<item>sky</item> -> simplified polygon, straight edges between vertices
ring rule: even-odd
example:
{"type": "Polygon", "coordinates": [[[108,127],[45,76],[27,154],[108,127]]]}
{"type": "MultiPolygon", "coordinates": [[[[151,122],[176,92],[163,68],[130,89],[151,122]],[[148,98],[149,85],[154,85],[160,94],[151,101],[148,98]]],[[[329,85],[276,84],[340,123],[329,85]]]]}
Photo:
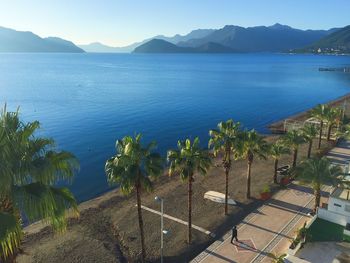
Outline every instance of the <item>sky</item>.
{"type": "Polygon", "coordinates": [[[194,29],[203,28],[220,28],[228,24],[242,26],[271,25],[277,22],[301,29],[328,29],[334,27],[342,27],[350,24],[350,0],[0,0],[0,26],[23,31],[31,31],[42,37],[55,36],[70,40],[77,44],[87,44],[93,42],[99,42],[113,46],[124,46],[159,34],[170,36],[177,34],[185,34],[194,29]]]}

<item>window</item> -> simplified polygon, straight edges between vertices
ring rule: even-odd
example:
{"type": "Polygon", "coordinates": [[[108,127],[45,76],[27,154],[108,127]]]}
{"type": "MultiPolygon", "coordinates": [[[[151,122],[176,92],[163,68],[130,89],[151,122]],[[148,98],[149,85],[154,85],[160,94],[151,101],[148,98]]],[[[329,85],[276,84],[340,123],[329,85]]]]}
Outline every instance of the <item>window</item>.
{"type": "Polygon", "coordinates": [[[343,209],[347,212],[350,212],[350,205],[345,205],[345,209],[343,209]]]}

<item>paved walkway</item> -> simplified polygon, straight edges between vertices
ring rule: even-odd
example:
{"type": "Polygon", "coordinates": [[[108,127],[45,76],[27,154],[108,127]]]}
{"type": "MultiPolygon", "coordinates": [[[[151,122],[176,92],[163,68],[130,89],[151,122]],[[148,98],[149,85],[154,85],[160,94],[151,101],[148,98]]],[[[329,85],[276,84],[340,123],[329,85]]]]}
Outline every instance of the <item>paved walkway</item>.
{"type": "Polygon", "coordinates": [[[327,153],[327,157],[332,163],[340,165],[345,165],[349,163],[350,159],[350,141],[348,140],[342,140],[340,141],[339,141],[336,147],[335,147],[327,153]]]}
{"type": "Polygon", "coordinates": [[[309,189],[302,186],[291,184],[287,189],[279,191],[275,196],[264,205],[257,210],[246,217],[238,227],[238,234],[239,242],[230,243],[231,236],[229,231],[221,240],[215,242],[193,260],[191,262],[211,263],[236,262],[240,263],[261,262],[271,262],[271,258],[267,257],[270,252],[285,253],[290,244],[290,241],[295,235],[296,230],[300,228],[310,218],[308,214],[313,206],[313,196],[309,189]]]}

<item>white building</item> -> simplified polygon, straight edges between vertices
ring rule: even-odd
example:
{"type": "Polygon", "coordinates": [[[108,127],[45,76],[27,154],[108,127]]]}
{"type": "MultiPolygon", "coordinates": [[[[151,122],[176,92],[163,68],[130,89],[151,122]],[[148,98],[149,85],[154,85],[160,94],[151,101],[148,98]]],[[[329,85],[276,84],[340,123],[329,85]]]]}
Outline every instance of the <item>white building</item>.
{"type": "Polygon", "coordinates": [[[319,218],[335,223],[340,225],[345,226],[350,223],[350,189],[336,188],[331,194],[329,198],[328,203],[325,207],[319,208],[317,214],[319,218]]]}

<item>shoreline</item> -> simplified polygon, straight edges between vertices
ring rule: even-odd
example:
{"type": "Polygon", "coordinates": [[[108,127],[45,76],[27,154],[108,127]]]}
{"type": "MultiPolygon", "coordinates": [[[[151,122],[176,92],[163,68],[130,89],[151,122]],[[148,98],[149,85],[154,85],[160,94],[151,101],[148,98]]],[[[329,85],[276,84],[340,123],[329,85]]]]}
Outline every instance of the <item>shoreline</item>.
{"type": "MultiPolygon", "coordinates": [[[[272,123],[267,126],[267,127],[271,132],[273,134],[281,134],[285,132],[284,127],[284,122],[288,120],[289,121],[305,121],[309,116],[310,112],[312,108],[309,109],[295,114],[288,117],[272,123]]],[[[342,107],[344,104],[347,105],[350,103],[350,93],[348,93],[344,95],[328,102],[323,104],[326,104],[335,107],[342,107]]],[[[318,105],[313,105],[316,106],[318,105]]]]}

